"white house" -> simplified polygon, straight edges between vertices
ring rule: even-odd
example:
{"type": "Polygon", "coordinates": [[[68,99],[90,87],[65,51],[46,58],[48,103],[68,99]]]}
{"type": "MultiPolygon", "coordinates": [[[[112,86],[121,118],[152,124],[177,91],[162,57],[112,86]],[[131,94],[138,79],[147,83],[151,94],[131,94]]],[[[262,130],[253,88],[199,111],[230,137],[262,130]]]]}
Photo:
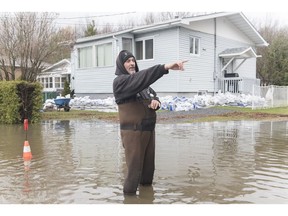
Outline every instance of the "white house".
{"type": "MultiPolygon", "coordinates": [[[[56,98],[56,96],[60,95],[64,88],[64,85],[67,80],[71,84],[70,78],[71,80],[71,63],[69,59],[64,59],[46,68],[37,78],[37,79],[41,84],[42,82],[43,88],[44,100],[52,98],[56,98]]],[[[70,89],[71,89],[71,85],[70,84],[70,89]]]]}
{"type": "Polygon", "coordinates": [[[152,86],[159,96],[172,95],[186,96],[196,94],[203,91],[212,94],[216,93],[220,90],[223,92],[229,91],[235,93],[251,93],[253,84],[259,85],[260,83],[256,76],[256,61],[259,56],[257,54],[257,47],[262,46],[269,46],[263,38],[256,30],[242,12],[225,12],[198,16],[187,18],[179,18],[163,22],[145,26],[137,27],[124,31],[103,35],[99,35],[77,39],[71,57],[71,61],[72,69],[71,73],[72,81],[77,96],[90,96],[96,98],[101,98],[113,95],[112,86],[114,77],[115,67],[115,60],[120,50],[126,49],[132,52],[136,57],[140,70],[158,64],[163,64],[180,59],[183,60],[189,60],[185,65],[185,72],[179,72],[171,71],[169,75],[165,75],[152,86]]]}

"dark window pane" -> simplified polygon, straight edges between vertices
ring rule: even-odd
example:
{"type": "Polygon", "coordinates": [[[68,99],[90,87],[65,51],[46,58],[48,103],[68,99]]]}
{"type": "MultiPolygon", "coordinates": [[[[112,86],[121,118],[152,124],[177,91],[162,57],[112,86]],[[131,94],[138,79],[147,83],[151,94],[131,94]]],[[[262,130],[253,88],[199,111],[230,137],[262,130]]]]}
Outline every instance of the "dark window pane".
{"type": "Polygon", "coordinates": [[[136,44],[136,59],[139,60],[143,60],[143,41],[137,41],[136,44]]]}
{"type": "Polygon", "coordinates": [[[195,54],[199,54],[199,39],[197,38],[195,38],[195,54]]]}
{"type": "Polygon", "coordinates": [[[153,39],[149,39],[151,40],[146,40],[145,43],[145,59],[153,59],[153,39]]]}
{"type": "Polygon", "coordinates": [[[193,54],[194,54],[194,38],[190,38],[190,53],[193,54]]]}

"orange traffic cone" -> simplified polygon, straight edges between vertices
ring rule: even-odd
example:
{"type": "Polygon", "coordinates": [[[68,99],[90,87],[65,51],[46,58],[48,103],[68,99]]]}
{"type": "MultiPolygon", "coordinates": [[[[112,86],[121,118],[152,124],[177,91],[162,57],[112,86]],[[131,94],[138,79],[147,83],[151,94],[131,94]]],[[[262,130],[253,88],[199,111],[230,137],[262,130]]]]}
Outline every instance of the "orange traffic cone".
{"type": "Polygon", "coordinates": [[[24,161],[28,161],[32,159],[32,155],[29,143],[30,142],[26,141],[24,142],[23,153],[23,157],[24,161]]]}

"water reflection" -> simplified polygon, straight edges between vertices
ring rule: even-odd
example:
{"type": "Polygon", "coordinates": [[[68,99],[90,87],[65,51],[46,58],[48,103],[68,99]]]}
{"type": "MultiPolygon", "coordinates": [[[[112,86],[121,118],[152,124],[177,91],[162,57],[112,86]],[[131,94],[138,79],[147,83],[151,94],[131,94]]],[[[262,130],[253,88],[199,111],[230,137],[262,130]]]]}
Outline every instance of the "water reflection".
{"type": "Polygon", "coordinates": [[[126,204],[153,204],[154,198],[154,191],[153,186],[139,186],[139,193],[135,196],[124,195],[124,199],[123,203],[126,204]]]}
{"type": "Polygon", "coordinates": [[[158,204],[181,203],[288,203],[288,150],[287,146],[288,122],[268,122],[240,121],[166,125],[158,124],[156,130],[156,166],[154,183],[152,187],[140,187],[136,196],[123,196],[122,186],[126,169],[123,149],[119,136],[119,128],[117,124],[95,121],[70,120],[60,121],[51,120],[42,122],[41,124],[29,125],[28,138],[33,156],[31,164],[24,164],[22,157],[23,145],[25,138],[25,132],[22,126],[10,125],[0,125],[0,203],[89,203],[93,204],[104,203],[158,204]]]}

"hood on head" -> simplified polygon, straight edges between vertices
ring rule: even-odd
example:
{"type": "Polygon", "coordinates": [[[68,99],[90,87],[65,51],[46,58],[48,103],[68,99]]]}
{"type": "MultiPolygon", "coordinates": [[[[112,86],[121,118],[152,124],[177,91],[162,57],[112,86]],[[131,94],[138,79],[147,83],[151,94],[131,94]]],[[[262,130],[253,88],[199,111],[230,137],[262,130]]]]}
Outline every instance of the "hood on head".
{"type": "Polygon", "coordinates": [[[119,54],[116,60],[116,69],[115,74],[118,75],[125,74],[129,74],[126,69],[125,70],[124,63],[131,57],[133,57],[135,60],[135,71],[138,72],[139,70],[136,60],[135,56],[130,52],[126,50],[122,50],[119,54]]]}

